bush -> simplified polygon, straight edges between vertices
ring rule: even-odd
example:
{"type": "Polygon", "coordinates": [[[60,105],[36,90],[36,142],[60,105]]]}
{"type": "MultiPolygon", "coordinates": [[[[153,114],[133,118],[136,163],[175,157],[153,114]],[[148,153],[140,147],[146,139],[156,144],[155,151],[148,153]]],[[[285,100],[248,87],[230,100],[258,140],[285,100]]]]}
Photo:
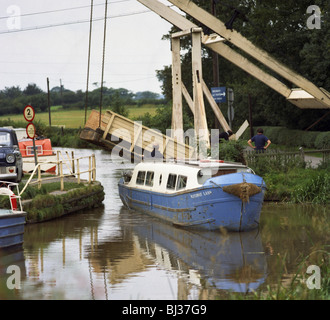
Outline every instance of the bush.
{"type": "MultiPolygon", "coordinates": [[[[269,127],[265,126],[267,127],[263,127],[265,135],[275,144],[291,147],[299,147],[323,149],[324,148],[330,148],[330,132],[320,132],[312,131],[294,130],[288,129],[284,127],[269,127]]],[[[250,139],[248,129],[243,136],[245,140],[250,139]]],[[[257,128],[254,128],[254,132],[256,133],[257,128]]]]}
{"type": "Polygon", "coordinates": [[[236,141],[234,140],[230,140],[228,141],[224,141],[219,144],[219,159],[223,160],[228,161],[238,162],[245,163],[245,160],[243,154],[244,149],[246,145],[246,142],[241,140],[236,141]]]}

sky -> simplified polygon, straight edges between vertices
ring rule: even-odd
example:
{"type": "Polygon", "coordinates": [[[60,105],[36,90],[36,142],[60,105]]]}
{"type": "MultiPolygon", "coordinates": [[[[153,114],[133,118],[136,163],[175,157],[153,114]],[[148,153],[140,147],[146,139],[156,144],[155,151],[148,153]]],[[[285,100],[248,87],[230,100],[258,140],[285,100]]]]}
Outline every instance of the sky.
{"type": "MultiPolygon", "coordinates": [[[[19,86],[23,91],[29,83],[34,83],[43,90],[47,92],[47,77],[49,78],[50,88],[62,85],[67,89],[75,91],[79,90],[86,91],[87,73],[90,10],[91,0],[0,0],[0,91],[6,87],[19,86]]],[[[156,71],[171,63],[170,40],[162,40],[162,36],[170,30],[172,25],[135,0],[108,0],[106,41],[104,67],[104,86],[115,88],[124,88],[133,92],[146,91],[161,93],[161,85],[156,76],[156,71]]],[[[104,28],[105,0],[94,0],[90,71],[89,82],[89,91],[101,86],[102,66],[104,28]]],[[[162,3],[169,5],[166,0],[161,0],[162,3]]]]}

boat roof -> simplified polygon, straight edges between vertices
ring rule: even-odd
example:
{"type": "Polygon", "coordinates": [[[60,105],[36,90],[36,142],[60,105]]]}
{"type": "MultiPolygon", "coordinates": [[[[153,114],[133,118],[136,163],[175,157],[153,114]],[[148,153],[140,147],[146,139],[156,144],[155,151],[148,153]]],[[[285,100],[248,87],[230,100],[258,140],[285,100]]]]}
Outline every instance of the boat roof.
{"type": "Polygon", "coordinates": [[[165,174],[165,171],[180,172],[190,172],[195,170],[198,171],[205,168],[221,169],[240,168],[247,168],[247,166],[240,163],[230,162],[225,162],[221,160],[217,161],[218,160],[193,160],[188,162],[180,161],[172,162],[150,161],[145,161],[138,164],[135,168],[135,170],[142,170],[149,171],[153,170],[158,171],[163,171],[165,174]]]}

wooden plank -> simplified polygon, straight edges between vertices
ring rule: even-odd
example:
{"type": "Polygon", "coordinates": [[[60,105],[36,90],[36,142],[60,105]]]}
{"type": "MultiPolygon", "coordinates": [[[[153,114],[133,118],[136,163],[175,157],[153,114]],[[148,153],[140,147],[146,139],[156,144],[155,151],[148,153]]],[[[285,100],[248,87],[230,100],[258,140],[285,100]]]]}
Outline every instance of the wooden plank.
{"type": "Polygon", "coordinates": [[[213,30],[230,42],[250,55],[255,59],[261,62],[266,66],[304,90],[314,96],[317,100],[322,101],[330,108],[330,98],[326,95],[316,86],[305,78],[290,69],[272,57],[265,51],[255,46],[252,42],[245,38],[236,31],[234,30],[227,29],[223,22],[219,20],[214,16],[206,11],[198,7],[196,4],[189,0],[168,0],[173,4],[183,11],[213,30]]]}
{"type": "Polygon", "coordinates": [[[236,133],[233,135],[235,140],[238,140],[240,137],[248,127],[249,125],[248,121],[246,119],[244,122],[236,133]]]}
{"type": "Polygon", "coordinates": [[[103,135],[103,139],[106,139],[106,137],[109,132],[111,126],[114,120],[115,116],[115,114],[113,114],[109,120],[103,135]]]}
{"type": "Polygon", "coordinates": [[[194,108],[193,101],[190,95],[183,82],[181,82],[181,87],[182,93],[189,107],[193,114],[194,115],[195,113],[194,108]]]}
{"type": "Polygon", "coordinates": [[[203,79],[203,90],[206,97],[216,116],[218,120],[224,131],[227,131],[231,129],[228,124],[225,118],[222,113],[217,104],[214,100],[213,97],[206,84],[203,79]]]}
{"type": "MultiPolygon", "coordinates": [[[[106,111],[106,117],[101,115],[102,124],[100,129],[105,130],[109,127],[109,133],[112,137],[114,133],[120,136],[126,141],[131,142],[133,136],[136,142],[139,138],[134,130],[136,127],[136,122],[110,111],[106,111]],[[104,122],[104,119],[113,119],[111,126],[104,122]]],[[[99,112],[93,109],[90,115],[86,122],[85,129],[82,131],[81,138],[99,145],[100,144],[111,150],[119,142],[105,139],[96,132],[99,122],[99,112]]],[[[141,134],[144,140],[146,140],[136,144],[140,147],[148,146],[153,139],[162,146],[167,139],[170,139],[176,145],[188,154],[190,153],[194,155],[194,148],[179,142],[178,142],[156,130],[153,130],[141,124],[141,134]]],[[[125,150],[129,152],[132,151],[132,156],[140,157],[141,155],[137,154],[131,147],[129,149],[125,150]]],[[[149,146],[150,151],[151,151],[151,146],[149,146]]]]}

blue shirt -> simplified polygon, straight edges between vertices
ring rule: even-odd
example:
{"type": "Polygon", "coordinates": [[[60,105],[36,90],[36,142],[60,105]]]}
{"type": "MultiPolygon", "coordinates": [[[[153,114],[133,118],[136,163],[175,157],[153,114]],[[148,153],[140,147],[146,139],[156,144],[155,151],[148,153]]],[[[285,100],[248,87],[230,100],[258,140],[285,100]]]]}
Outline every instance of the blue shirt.
{"type": "Polygon", "coordinates": [[[254,142],[257,150],[262,150],[269,139],[264,135],[262,134],[258,134],[253,137],[252,137],[251,141],[254,142]]]}

